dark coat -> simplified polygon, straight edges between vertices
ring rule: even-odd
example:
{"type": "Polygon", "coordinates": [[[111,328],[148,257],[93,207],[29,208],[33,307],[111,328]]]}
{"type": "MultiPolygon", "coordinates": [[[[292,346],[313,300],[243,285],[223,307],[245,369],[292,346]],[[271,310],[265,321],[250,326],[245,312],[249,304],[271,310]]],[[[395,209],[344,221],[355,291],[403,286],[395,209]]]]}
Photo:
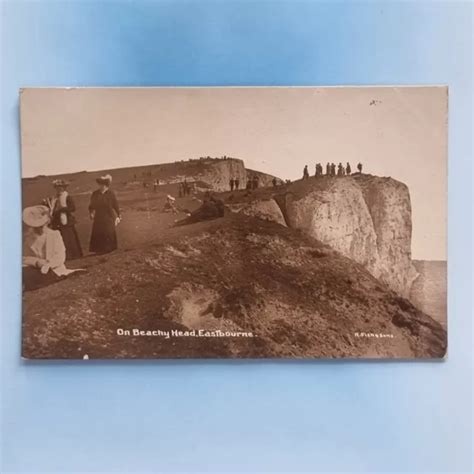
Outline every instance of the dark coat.
{"type": "Polygon", "coordinates": [[[59,198],[55,198],[54,205],[51,216],[51,228],[60,231],[66,250],[66,260],[70,260],[82,257],[83,254],[80,242],[75,226],[76,221],[74,215],[75,209],[75,204],[73,198],[69,194],[66,198],[66,206],[61,206],[59,198]]]}
{"type": "Polygon", "coordinates": [[[117,248],[117,238],[115,226],[115,221],[116,217],[120,217],[120,211],[117,199],[113,191],[109,189],[102,193],[99,189],[92,193],[89,209],[90,212],[94,212],[94,218],[90,243],[90,251],[97,253],[105,253],[113,251],[117,248]]]}
{"type": "Polygon", "coordinates": [[[73,213],[75,212],[75,205],[74,201],[71,196],[68,195],[66,198],[66,207],[61,206],[58,198],[55,202],[55,205],[52,211],[51,224],[52,229],[59,229],[66,226],[73,226],[76,221],[73,213]],[[61,217],[62,213],[66,215],[67,221],[65,225],[61,221],[61,217]]]}

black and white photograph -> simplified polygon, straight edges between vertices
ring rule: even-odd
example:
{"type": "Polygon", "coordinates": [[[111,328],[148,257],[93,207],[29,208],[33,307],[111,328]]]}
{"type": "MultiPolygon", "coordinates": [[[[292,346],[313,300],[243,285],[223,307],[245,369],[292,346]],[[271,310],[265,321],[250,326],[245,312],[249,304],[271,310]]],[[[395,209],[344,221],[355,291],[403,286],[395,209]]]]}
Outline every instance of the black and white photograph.
{"type": "Polygon", "coordinates": [[[385,86],[381,87],[169,87],[119,88],[25,88],[20,91],[21,150],[22,157],[23,295],[22,356],[28,359],[114,359],[207,358],[440,359],[447,355],[447,320],[446,203],[448,89],[440,86],[385,86]]]}

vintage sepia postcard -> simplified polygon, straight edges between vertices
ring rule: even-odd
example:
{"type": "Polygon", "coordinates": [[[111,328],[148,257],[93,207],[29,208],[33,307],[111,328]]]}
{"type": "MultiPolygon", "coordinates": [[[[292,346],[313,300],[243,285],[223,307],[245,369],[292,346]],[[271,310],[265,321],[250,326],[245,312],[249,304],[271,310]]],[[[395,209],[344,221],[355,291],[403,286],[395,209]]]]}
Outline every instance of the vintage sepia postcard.
{"type": "Polygon", "coordinates": [[[22,168],[23,278],[22,356],[31,359],[173,358],[444,358],[447,347],[446,186],[448,88],[430,87],[239,87],[180,88],[24,88],[20,92],[22,168]]]}

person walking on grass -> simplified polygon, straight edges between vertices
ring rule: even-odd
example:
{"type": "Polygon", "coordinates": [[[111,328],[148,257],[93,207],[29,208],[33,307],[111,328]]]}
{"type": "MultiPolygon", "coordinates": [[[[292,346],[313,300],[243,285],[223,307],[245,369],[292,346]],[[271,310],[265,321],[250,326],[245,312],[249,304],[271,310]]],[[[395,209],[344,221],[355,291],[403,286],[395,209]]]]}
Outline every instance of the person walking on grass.
{"type": "Polygon", "coordinates": [[[89,207],[90,217],[93,222],[90,244],[90,251],[94,253],[101,254],[108,253],[116,250],[118,246],[117,241],[116,227],[121,221],[121,215],[118,202],[114,192],[110,188],[112,177],[108,174],[100,177],[96,180],[99,186],[97,190],[92,193],[89,207]]]}

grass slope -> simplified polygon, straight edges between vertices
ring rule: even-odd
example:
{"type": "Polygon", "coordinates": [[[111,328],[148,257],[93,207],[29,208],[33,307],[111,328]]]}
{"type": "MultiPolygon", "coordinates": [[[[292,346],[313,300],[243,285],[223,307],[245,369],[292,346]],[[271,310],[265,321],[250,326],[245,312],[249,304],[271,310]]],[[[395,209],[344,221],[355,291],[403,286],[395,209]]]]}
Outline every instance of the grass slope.
{"type": "Polygon", "coordinates": [[[238,215],[229,215],[223,218],[182,227],[165,229],[150,242],[128,251],[119,251],[104,257],[89,257],[75,264],[88,267],[86,274],[75,275],[59,283],[24,295],[23,356],[39,358],[82,358],[86,353],[90,358],[201,357],[440,357],[445,354],[446,332],[440,325],[386,288],[360,266],[297,231],[273,223],[238,215]],[[149,330],[195,330],[252,331],[254,338],[231,338],[118,336],[117,328],[149,330]],[[359,333],[392,334],[391,338],[355,337],[359,333]]]}

